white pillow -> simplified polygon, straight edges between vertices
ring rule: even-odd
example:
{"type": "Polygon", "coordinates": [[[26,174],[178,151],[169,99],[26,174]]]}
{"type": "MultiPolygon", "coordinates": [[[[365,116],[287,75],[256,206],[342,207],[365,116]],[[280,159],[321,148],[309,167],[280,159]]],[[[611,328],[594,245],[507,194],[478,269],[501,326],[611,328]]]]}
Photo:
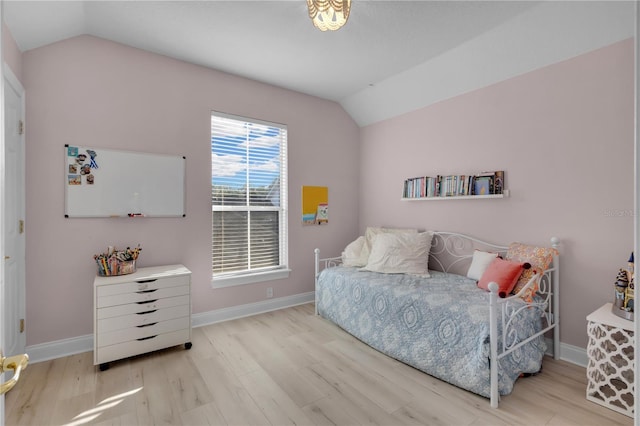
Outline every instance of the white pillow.
{"type": "Polygon", "coordinates": [[[367,264],[363,269],[376,272],[385,273],[401,273],[423,275],[421,276],[430,277],[428,270],[429,256],[433,234],[432,232],[412,233],[386,233],[382,232],[375,236],[367,264]]]}
{"type": "Polygon", "coordinates": [[[393,228],[371,227],[367,227],[365,234],[365,240],[364,244],[362,248],[361,255],[359,262],[362,266],[366,265],[368,262],[368,260],[375,236],[382,233],[416,233],[419,231],[416,229],[402,228],[393,228]]]}
{"type": "Polygon", "coordinates": [[[362,250],[365,240],[365,236],[360,236],[354,241],[347,245],[345,249],[342,253],[342,262],[344,266],[361,267],[366,265],[360,262],[361,254],[362,250]]]}
{"type": "Polygon", "coordinates": [[[467,277],[476,280],[480,280],[483,274],[489,265],[494,259],[498,257],[498,253],[486,252],[475,249],[473,256],[472,261],[467,273],[467,277]]]}

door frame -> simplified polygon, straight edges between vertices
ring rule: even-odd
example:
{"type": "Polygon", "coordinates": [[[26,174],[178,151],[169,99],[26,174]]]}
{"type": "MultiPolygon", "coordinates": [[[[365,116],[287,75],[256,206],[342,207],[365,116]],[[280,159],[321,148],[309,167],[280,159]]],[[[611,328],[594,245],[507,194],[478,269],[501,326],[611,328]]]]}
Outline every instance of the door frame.
{"type": "MultiPolygon", "coordinates": [[[[6,92],[5,85],[9,85],[18,95],[20,99],[20,115],[23,122],[25,121],[25,90],[21,83],[7,64],[3,62],[3,71],[2,75],[3,79],[2,102],[3,107],[2,112],[4,121],[4,116],[6,97],[6,92]]],[[[26,233],[25,235],[24,248],[25,252],[21,267],[21,279],[18,290],[18,301],[19,305],[17,311],[21,319],[26,319],[26,233]]],[[[21,182],[22,188],[18,189],[22,192],[21,202],[22,218],[24,220],[26,215],[25,184],[25,175],[26,167],[25,163],[26,155],[25,135],[26,131],[23,131],[20,142],[23,148],[21,162],[19,166],[22,170],[21,173],[23,177],[21,182]]],[[[5,354],[5,356],[25,353],[26,343],[26,330],[19,334],[18,345],[15,349],[15,353],[5,354]]],[[[6,148],[6,142],[4,136],[4,131],[6,131],[6,124],[3,120],[3,138],[2,142],[3,152],[3,156],[6,148]]],[[[2,193],[3,201],[6,194],[6,184],[8,183],[3,181],[3,191],[2,193]]],[[[2,336],[2,347],[6,347],[6,336],[2,336]]],[[[5,233],[3,232],[2,246],[4,247],[5,243],[4,238],[5,233]]],[[[3,304],[3,315],[6,315],[7,312],[3,304]]],[[[12,303],[12,301],[8,301],[3,299],[3,303],[12,303]]],[[[6,213],[3,206],[2,218],[6,213]]],[[[3,163],[3,171],[6,165],[3,163]]],[[[4,278],[4,269],[2,272],[4,278]]]]}
{"type": "MultiPolygon", "coordinates": [[[[5,161],[5,142],[4,135],[5,131],[4,114],[4,58],[2,53],[3,49],[1,48],[4,38],[2,35],[4,25],[3,18],[3,12],[4,6],[0,2],[0,57],[2,64],[0,70],[0,98],[0,170],[4,171],[5,161]]],[[[4,229],[5,207],[4,203],[5,191],[5,183],[4,172],[0,173],[0,259],[4,259],[4,229]]],[[[0,264],[0,319],[4,319],[4,308],[5,304],[4,295],[4,275],[5,271],[4,264],[4,260],[0,264]]],[[[0,395],[0,425],[4,426],[5,422],[5,400],[4,395],[0,395]]],[[[0,352],[4,344],[5,340],[3,327],[0,327],[0,352]]],[[[0,374],[0,381],[4,382],[6,378],[7,374],[0,374]]]]}
{"type": "MultiPolygon", "coordinates": [[[[6,206],[5,199],[7,182],[4,175],[6,158],[5,153],[6,146],[5,135],[6,128],[5,117],[5,90],[8,85],[18,94],[20,102],[19,106],[21,119],[25,122],[25,89],[8,65],[3,60],[0,69],[0,111],[0,148],[0,168],[2,172],[0,176],[0,226],[2,230],[0,238],[0,259],[4,259],[5,253],[5,235],[4,222],[6,215],[6,206]]],[[[18,292],[19,305],[17,312],[21,318],[25,318],[26,312],[26,293],[25,289],[26,275],[26,254],[22,261],[19,287],[18,292]]],[[[24,196],[26,183],[24,177],[26,156],[25,135],[23,131],[20,142],[22,146],[22,155],[20,167],[23,176],[20,190],[23,194],[21,198],[21,209],[24,216],[26,213],[26,201],[24,196]]],[[[8,302],[5,297],[5,269],[3,260],[0,264],[0,318],[4,322],[7,311],[5,307],[8,302]]],[[[26,345],[26,332],[19,334],[18,345],[15,349],[18,353],[24,353],[26,345]]],[[[0,426],[5,424],[5,397],[0,395],[0,426]]],[[[4,327],[0,327],[0,348],[6,348],[6,337],[4,333],[4,327]]],[[[12,373],[1,374],[0,380],[4,382],[12,373]]],[[[26,250],[26,234],[25,236],[25,252],[26,250]]],[[[5,356],[15,354],[2,354],[5,356]]]]}

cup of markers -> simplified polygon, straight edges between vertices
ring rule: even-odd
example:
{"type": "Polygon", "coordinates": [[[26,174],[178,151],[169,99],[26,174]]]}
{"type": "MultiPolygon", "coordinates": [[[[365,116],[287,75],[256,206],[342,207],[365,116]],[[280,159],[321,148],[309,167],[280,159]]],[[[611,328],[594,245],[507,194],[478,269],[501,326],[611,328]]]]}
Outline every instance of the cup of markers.
{"type": "Polygon", "coordinates": [[[137,247],[132,249],[128,247],[124,250],[117,250],[114,246],[109,246],[107,252],[95,255],[94,256],[97,266],[97,274],[100,276],[114,276],[130,274],[136,272],[136,261],[142,249],[139,244],[137,247]]]}

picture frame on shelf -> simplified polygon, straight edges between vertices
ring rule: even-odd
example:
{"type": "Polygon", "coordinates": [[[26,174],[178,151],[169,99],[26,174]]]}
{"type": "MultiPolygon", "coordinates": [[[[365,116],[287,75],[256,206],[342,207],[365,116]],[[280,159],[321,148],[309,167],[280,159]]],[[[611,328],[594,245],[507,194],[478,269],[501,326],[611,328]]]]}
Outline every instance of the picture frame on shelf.
{"type": "Polygon", "coordinates": [[[474,190],[473,195],[488,195],[492,194],[491,185],[492,187],[492,177],[488,176],[480,176],[475,178],[474,183],[474,190]]]}

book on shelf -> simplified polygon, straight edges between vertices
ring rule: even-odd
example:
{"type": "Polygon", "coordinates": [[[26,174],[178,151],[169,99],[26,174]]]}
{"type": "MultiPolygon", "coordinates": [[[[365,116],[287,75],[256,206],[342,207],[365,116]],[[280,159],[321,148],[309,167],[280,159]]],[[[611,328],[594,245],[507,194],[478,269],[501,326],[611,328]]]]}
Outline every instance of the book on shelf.
{"type": "Polygon", "coordinates": [[[504,171],[495,171],[494,178],[494,194],[503,194],[504,188],[504,171]]]}
{"type": "Polygon", "coordinates": [[[450,197],[474,195],[486,195],[503,194],[505,186],[504,174],[504,170],[483,172],[473,175],[447,175],[425,176],[405,179],[403,189],[403,198],[421,198],[444,197],[450,197]]]}

